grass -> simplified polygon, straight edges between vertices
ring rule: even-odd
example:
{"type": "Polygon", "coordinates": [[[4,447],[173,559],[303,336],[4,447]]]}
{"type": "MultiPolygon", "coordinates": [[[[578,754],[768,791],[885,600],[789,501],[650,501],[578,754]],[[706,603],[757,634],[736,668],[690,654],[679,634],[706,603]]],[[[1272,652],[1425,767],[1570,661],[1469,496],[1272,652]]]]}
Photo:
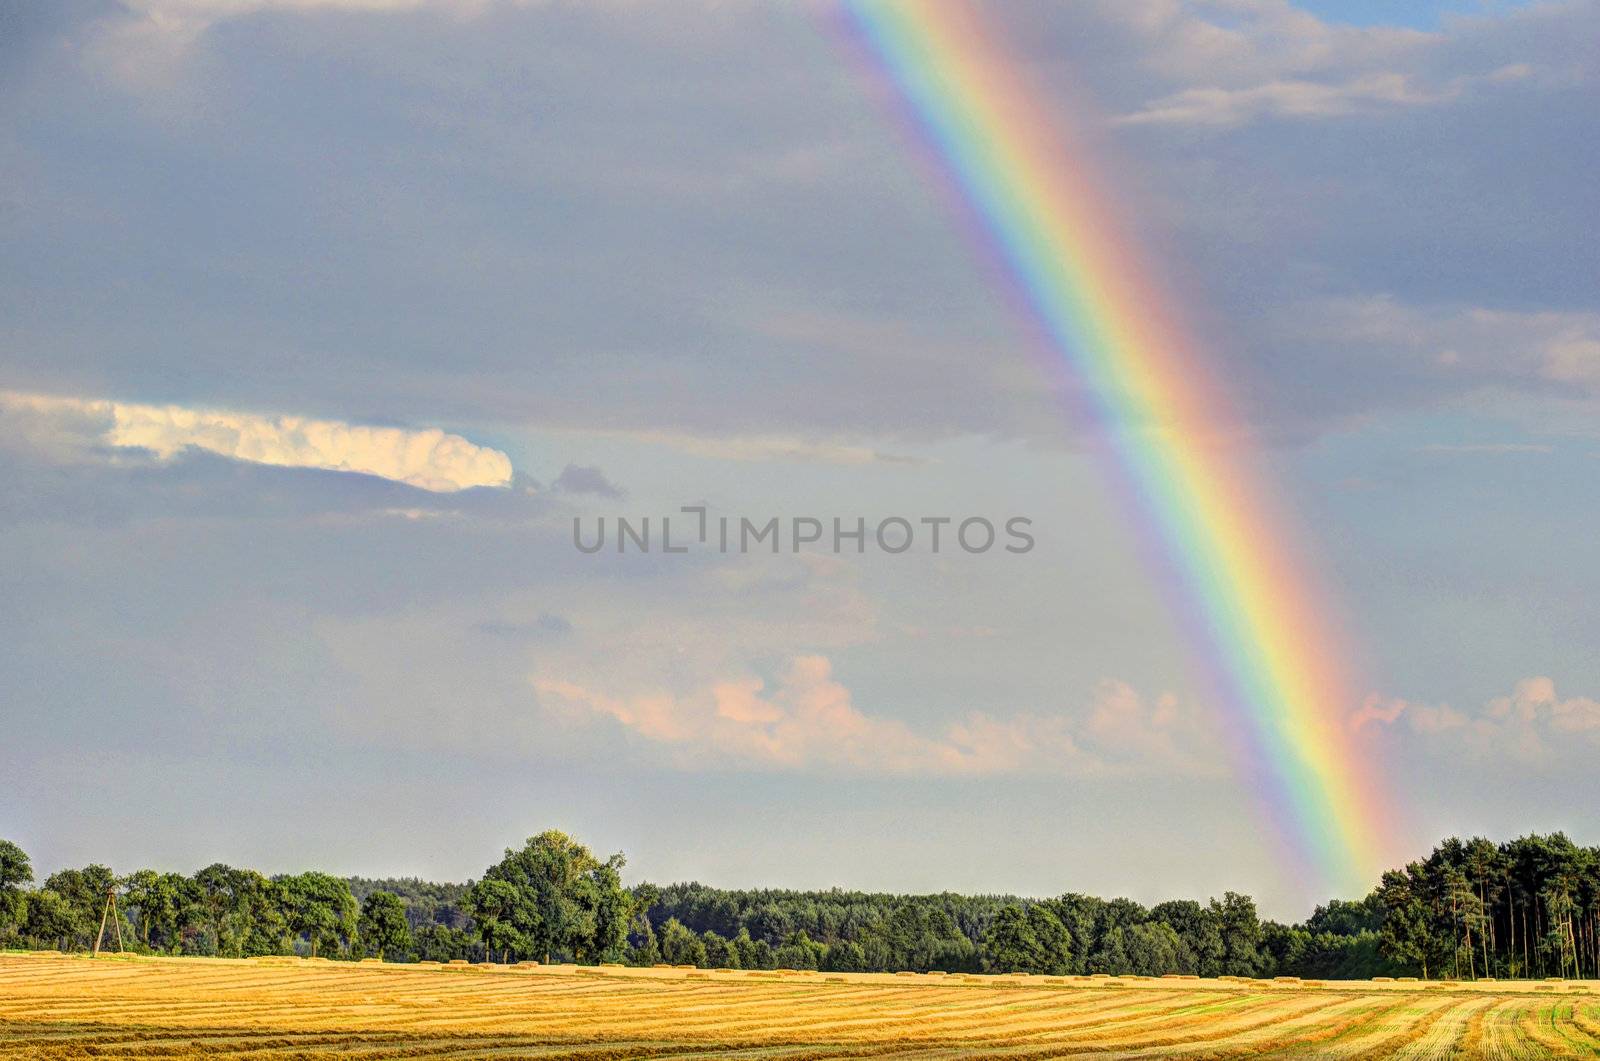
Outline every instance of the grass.
{"type": "Polygon", "coordinates": [[[483,968],[461,977],[459,966],[205,959],[124,959],[0,954],[0,1058],[181,1058],[222,1055],[264,1059],[537,1057],[549,1061],[619,1061],[626,1058],[694,1059],[713,1056],[815,1061],[832,1058],[984,1058],[1031,1061],[1060,1057],[1335,1058],[1575,1057],[1600,1055],[1600,982],[1418,983],[1390,981],[1258,981],[1151,978],[752,974],[711,970],[555,966],[483,968]]]}

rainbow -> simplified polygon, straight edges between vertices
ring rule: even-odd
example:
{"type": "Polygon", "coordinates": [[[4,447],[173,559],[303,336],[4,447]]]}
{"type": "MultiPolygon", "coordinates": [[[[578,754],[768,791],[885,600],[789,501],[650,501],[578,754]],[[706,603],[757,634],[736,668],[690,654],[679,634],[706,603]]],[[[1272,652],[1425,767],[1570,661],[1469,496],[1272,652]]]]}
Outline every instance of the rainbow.
{"type": "Polygon", "coordinates": [[[1242,772],[1282,836],[1301,883],[1345,890],[1371,887],[1387,846],[1378,782],[1343,721],[1352,706],[1344,664],[1347,653],[1332,631],[1313,581],[1289,547],[1291,536],[1244,448],[1229,438],[1237,421],[1203,361],[1176,323],[1173,302],[1143,266],[1082,146],[1024,85],[965,4],[895,0],[845,0],[838,21],[892,91],[1015,284],[1033,324],[1088,392],[1118,486],[1166,569],[1166,581],[1210,686],[1236,727],[1242,772]]]}

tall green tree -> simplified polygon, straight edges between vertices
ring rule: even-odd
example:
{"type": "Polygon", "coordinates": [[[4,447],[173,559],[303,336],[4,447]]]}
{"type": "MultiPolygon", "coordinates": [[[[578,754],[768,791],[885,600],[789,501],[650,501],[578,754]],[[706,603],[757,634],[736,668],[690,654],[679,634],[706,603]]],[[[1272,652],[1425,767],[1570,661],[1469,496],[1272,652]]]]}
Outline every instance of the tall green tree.
{"type": "Polygon", "coordinates": [[[33,881],[33,872],[29,858],[20,847],[11,841],[0,839],[0,939],[5,939],[19,934],[26,915],[25,887],[33,881]]]}
{"type": "Polygon", "coordinates": [[[489,962],[497,952],[504,963],[510,961],[513,950],[520,953],[529,946],[528,936],[519,927],[538,914],[520,909],[529,899],[510,881],[486,877],[470,886],[464,898],[464,905],[473,918],[484,949],[484,959],[489,962]]]}
{"type": "Polygon", "coordinates": [[[1229,891],[1225,892],[1222,900],[1210,900],[1209,911],[1217,922],[1223,948],[1219,973],[1228,975],[1255,976],[1259,971],[1260,961],[1259,946],[1261,939],[1261,927],[1254,901],[1248,896],[1229,891]]]}
{"type": "Polygon", "coordinates": [[[71,903],[59,893],[47,887],[29,893],[26,898],[26,912],[23,933],[39,945],[49,949],[70,949],[79,923],[71,903]]]}
{"type": "Polygon", "coordinates": [[[739,956],[740,968],[752,970],[769,970],[777,968],[777,962],[771,945],[764,939],[753,939],[748,930],[742,929],[732,942],[739,956]]]}
{"type": "Polygon", "coordinates": [[[485,870],[484,881],[501,881],[513,887],[516,898],[507,918],[531,954],[547,959],[556,954],[589,960],[620,953],[633,907],[619,880],[624,859],[620,853],[601,861],[588,848],[561,831],[550,830],[529,839],[520,850],[507,849],[503,860],[485,870]]]}
{"type": "Polygon", "coordinates": [[[1384,922],[1380,933],[1381,945],[1385,954],[1405,965],[1417,968],[1425,979],[1429,976],[1430,963],[1437,969],[1438,945],[1431,925],[1430,906],[1423,865],[1411,862],[1404,870],[1395,870],[1384,873],[1378,892],[1384,911],[1384,922]]]}
{"type": "Polygon", "coordinates": [[[28,856],[20,847],[11,841],[0,839],[0,892],[12,892],[19,891],[33,880],[33,870],[28,856]]]}
{"type": "Polygon", "coordinates": [[[1059,974],[1069,970],[1071,958],[1071,936],[1049,905],[1040,902],[1024,907],[1019,904],[1006,907],[997,914],[982,939],[985,959],[989,967],[998,971],[1059,974]]]}
{"type": "Polygon", "coordinates": [[[392,954],[402,954],[412,946],[412,934],[407,920],[405,904],[398,895],[380,890],[369,893],[362,902],[358,928],[362,943],[381,960],[392,954]]]}
{"type": "Polygon", "coordinates": [[[1193,900],[1176,900],[1160,903],[1151,909],[1151,917],[1169,926],[1183,941],[1193,959],[1193,966],[1178,971],[1212,977],[1222,974],[1227,951],[1223,938],[1222,919],[1214,902],[1210,909],[1193,900]]]}
{"type": "Polygon", "coordinates": [[[1026,910],[1020,904],[1003,908],[995,918],[983,941],[985,957],[990,968],[1003,972],[1032,972],[1045,961],[1042,948],[1030,925],[1026,910]]]}
{"type": "Polygon", "coordinates": [[[355,932],[358,919],[358,908],[347,881],[321,872],[310,871],[280,879],[288,909],[288,924],[290,931],[308,940],[311,956],[316,957],[319,951],[328,949],[347,950],[355,932]]]}
{"type": "Polygon", "coordinates": [[[139,942],[146,948],[152,947],[152,933],[156,945],[160,944],[167,928],[175,918],[177,907],[177,894],[162,874],[152,869],[143,869],[129,875],[124,882],[123,899],[135,924],[135,929],[139,942]]]}
{"type": "Polygon", "coordinates": [[[704,948],[706,966],[715,969],[739,969],[740,965],[738,952],[733,942],[713,931],[707,930],[701,937],[704,948]]]}
{"type": "Polygon", "coordinates": [[[689,929],[674,918],[669,918],[663,925],[659,934],[659,944],[663,960],[668,964],[702,966],[706,965],[707,953],[704,943],[689,929]]]}
{"type": "MultiPolygon", "coordinates": [[[[44,887],[62,898],[68,905],[71,927],[66,935],[68,948],[91,948],[98,933],[106,905],[107,892],[116,886],[117,878],[110,868],[100,864],[92,864],[81,869],[65,869],[52,874],[46,879],[44,887]]],[[[123,920],[124,939],[131,936],[132,928],[123,920]]],[[[109,935],[116,930],[108,924],[106,930],[109,935]]],[[[119,910],[118,916],[126,918],[119,910]]]]}

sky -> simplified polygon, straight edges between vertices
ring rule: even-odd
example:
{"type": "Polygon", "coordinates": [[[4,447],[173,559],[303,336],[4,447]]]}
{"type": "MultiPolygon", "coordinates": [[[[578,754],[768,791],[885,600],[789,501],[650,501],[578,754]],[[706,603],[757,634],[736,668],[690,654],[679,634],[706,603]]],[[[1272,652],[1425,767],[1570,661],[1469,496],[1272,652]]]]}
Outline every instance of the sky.
{"type": "Polygon", "coordinates": [[[1481,16],[1507,13],[1527,4],[1530,0],[1299,0],[1293,5],[1328,22],[1365,26],[1400,26],[1426,30],[1437,30],[1443,21],[1453,16],[1481,16]]]}
{"type": "MultiPolygon", "coordinates": [[[[1040,346],[940,181],[815,10],[779,5],[502,3],[497,0],[75,0],[0,4],[0,770],[0,829],[46,870],[94,862],[191,870],[218,860],[258,868],[467,879],[523,838],[553,826],[628,858],[629,881],[1196,898],[1245,890],[1273,917],[1300,918],[1327,896],[1291,873],[1232,750],[1231,734],[1098,457],[1079,379],[1040,346]],[[716,519],[1028,518],[1033,549],[850,551],[717,552],[581,552],[573,537],[623,516],[690,532],[688,505],[716,519]]],[[[1344,721],[1382,780],[1396,864],[1447,836],[1559,830],[1598,843],[1600,561],[1590,544],[1600,509],[1599,3],[1285,3],[1280,0],[1082,0],[979,8],[1026,82],[1096,143],[1137,242],[1235,402],[1299,544],[1358,682],[1344,721]]]]}

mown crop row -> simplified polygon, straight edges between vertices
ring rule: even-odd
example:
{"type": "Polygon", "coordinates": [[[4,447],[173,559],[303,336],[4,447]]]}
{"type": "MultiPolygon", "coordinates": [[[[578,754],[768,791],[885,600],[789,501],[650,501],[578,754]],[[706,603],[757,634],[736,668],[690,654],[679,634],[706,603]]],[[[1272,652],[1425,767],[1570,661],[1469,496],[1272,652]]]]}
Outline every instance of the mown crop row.
{"type": "Polygon", "coordinates": [[[0,1058],[233,1056],[255,1058],[523,1056],[607,1061],[624,1058],[769,1057],[801,1061],[837,1057],[1044,1059],[1048,1057],[1562,1057],[1600,1054],[1600,985],[1585,983],[1495,985],[1048,977],[960,977],[752,973],[564,967],[408,966],[286,960],[124,959],[0,955],[0,1058]]]}

